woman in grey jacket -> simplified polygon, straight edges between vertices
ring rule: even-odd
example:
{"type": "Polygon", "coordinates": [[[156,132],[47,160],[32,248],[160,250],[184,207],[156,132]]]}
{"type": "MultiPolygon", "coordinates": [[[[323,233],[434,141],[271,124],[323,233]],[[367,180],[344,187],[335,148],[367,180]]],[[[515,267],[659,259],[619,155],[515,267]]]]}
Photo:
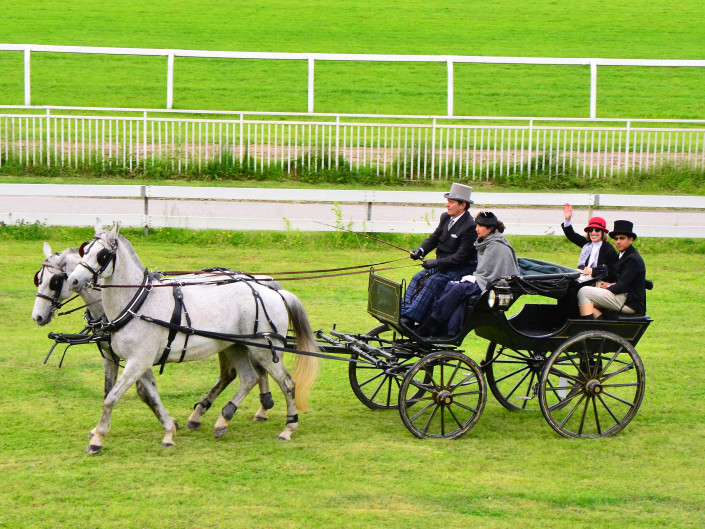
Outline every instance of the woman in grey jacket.
{"type": "Polygon", "coordinates": [[[446,287],[443,294],[434,304],[430,316],[416,332],[422,336],[454,336],[459,331],[465,316],[468,301],[477,297],[499,279],[520,274],[519,265],[514,249],[503,235],[505,225],[491,212],[479,212],[475,219],[478,238],[475,244],[478,255],[478,265],[475,274],[463,277],[460,281],[451,281],[446,287]]]}

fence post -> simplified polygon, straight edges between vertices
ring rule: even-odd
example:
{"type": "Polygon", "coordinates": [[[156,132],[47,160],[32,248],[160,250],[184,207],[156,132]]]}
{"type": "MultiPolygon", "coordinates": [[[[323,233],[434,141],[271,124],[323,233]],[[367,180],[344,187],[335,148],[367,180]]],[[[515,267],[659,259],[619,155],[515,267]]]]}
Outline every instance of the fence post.
{"type": "Polygon", "coordinates": [[[435,167],[435,151],[436,129],[436,118],[433,118],[432,127],[432,134],[431,157],[431,167],[430,172],[431,180],[434,181],[435,167]]]}
{"type": "Polygon", "coordinates": [[[50,166],[50,151],[51,153],[50,144],[50,108],[46,107],[46,156],[47,168],[51,167],[50,166]]]}
{"type": "Polygon", "coordinates": [[[174,59],[174,54],[173,50],[168,53],[167,58],[167,81],[166,108],[170,111],[173,107],[173,81],[174,59]]]}
{"type": "Polygon", "coordinates": [[[447,62],[447,113],[448,117],[452,117],[454,114],[454,65],[453,61],[449,59],[447,62]]]}
{"type": "Polygon", "coordinates": [[[31,78],[30,59],[31,51],[29,46],[25,46],[24,51],[24,106],[31,106],[31,78]]]}
{"type": "Polygon", "coordinates": [[[591,76],[590,89],[590,118],[596,118],[596,110],[597,88],[597,63],[593,58],[590,63],[591,76]]]}
{"type": "MultiPolygon", "coordinates": [[[[147,167],[147,144],[148,146],[147,137],[147,113],[146,109],[143,113],[143,154],[144,172],[146,175],[147,167]]],[[[137,145],[137,149],[139,150],[139,145],[137,145]]],[[[152,151],[152,158],[154,154],[152,151]]]]}
{"type": "Polygon", "coordinates": [[[529,129],[528,148],[529,152],[528,153],[528,177],[530,178],[531,174],[532,158],[532,144],[533,124],[533,120],[529,120],[529,129]]]}
{"type": "Polygon", "coordinates": [[[336,116],[336,134],[335,157],[335,165],[337,171],[339,167],[339,145],[340,119],[340,115],[336,116]]]}
{"type": "Polygon", "coordinates": [[[625,175],[629,173],[629,162],[630,136],[631,122],[627,120],[626,133],[625,156],[625,175]]]}
{"type": "Polygon", "coordinates": [[[148,200],[148,196],[146,186],[142,185],[141,188],[141,195],[143,199],[144,205],[145,224],[144,229],[144,236],[148,235],[149,211],[148,200]]]}
{"type": "Polygon", "coordinates": [[[309,55],[308,60],[308,104],[307,108],[308,113],[313,113],[314,111],[314,57],[309,55]]]}

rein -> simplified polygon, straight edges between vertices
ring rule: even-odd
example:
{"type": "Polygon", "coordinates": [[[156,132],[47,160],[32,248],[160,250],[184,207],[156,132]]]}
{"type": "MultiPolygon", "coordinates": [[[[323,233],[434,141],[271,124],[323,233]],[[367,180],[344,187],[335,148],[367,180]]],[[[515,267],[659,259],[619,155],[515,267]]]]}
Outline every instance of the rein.
{"type": "MultiPolygon", "coordinates": [[[[366,269],[407,259],[407,257],[396,259],[386,261],[347,267],[325,269],[298,271],[268,272],[246,273],[246,275],[260,275],[275,276],[278,274],[284,275],[295,274],[305,274],[322,273],[344,271],[358,269],[366,269]]],[[[197,271],[161,271],[160,273],[165,276],[176,275],[186,275],[190,274],[197,275],[204,275],[208,274],[217,275],[230,275],[229,271],[218,269],[209,269],[197,271]]]]}
{"type": "MultiPolygon", "coordinates": [[[[370,272],[366,269],[356,271],[333,274],[324,274],[312,276],[300,277],[283,277],[259,278],[250,277],[252,274],[242,272],[218,273],[218,275],[227,275],[231,279],[225,279],[212,281],[192,282],[171,282],[152,284],[150,288],[171,287],[176,284],[183,286],[223,285],[243,281],[253,281],[258,283],[305,280],[323,278],[329,278],[350,275],[356,275],[370,272]],[[231,277],[236,274],[242,274],[248,277],[231,277]]],[[[104,289],[109,288],[136,288],[140,285],[95,285],[94,288],[104,289]]],[[[416,264],[402,266],[379,268],[378,271],[399,269],[420,266],[416,264]]],[[[358,267],[349,267],[353,269],[358,267]]]]}

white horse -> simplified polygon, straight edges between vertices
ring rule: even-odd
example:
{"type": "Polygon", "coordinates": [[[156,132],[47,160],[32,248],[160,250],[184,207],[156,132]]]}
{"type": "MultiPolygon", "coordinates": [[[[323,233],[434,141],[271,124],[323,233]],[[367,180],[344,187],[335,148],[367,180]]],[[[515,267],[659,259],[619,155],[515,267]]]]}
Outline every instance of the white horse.
{"type": "MultiPolygon", "coordinates": [[[[43,248],[45,259],[41,268],[34,277],[38,290],[31,318],[42,327],[51,321],[55,312],[72,293],[65,280],[76,267],[81,259],[78,248],[69,248],[60,253],[52,253],[49,243],[44,242],[43,248]]],[[[154,377],[150,369],[136,383],[136,390],[141,400],[146,403],[158,418],[162,420],[161,415],[166,413],[162,406],[157,392],[154,377]]],[[[119,365],[113,357],[109,345],[99,341],[98,346],[103,359],[104,377],[104,397],[108,394],[114,385],[117,378],[119,365]]],[[[92,289],[85,289],[80,292],[80,296],[86,305],[91,321],[97,322],[105,315],[99,292],[92,289]]],[[[173,432],[169,430],[162,443],[168,445],[173,444],[171,439],[173,432]]]]}
{"type": "MultiPolygon", "coordinates": [[[[74,270],[80,261],[79,248],[69,248],[60,253],[52,253],[50,245],[44,241],[43,251],[45,258],[41,268],[35,276],[35,282],[38,289],[32,315],[33,320],[40,326],[47,325],[53,318],[55,312],[72,293],[65,280],[74,270]]],[[[217,382],[209,394],[194,406],[194,411],[186,426],[194,431],[201,426],[200,416],[206,412],[214,400],[236,377],[238,373],[236,366],[229,363],[227,355],[220,354],[220,374],[217,382]]],[[[268,419],[266,411],[274,406],[269,387],[268,375],[261,368],[257,368],[249,364],[240,366],[239,371],[241,378],[251,379],[257,376],[260,388],[260,407],[252,421],[264,421],[268,419]]],[[[161,403],[153,373],[149,369],[136,383],[136,389],[139,397],[153,412],[160,421],[166,412],[161,403]]],[[[117,380],[119,364],[109,345],[103,342],[97,342],[103,360],[104,378],[104,399],[108,395],[117,380]]],[[[83,289],[79,293],[87,308],[89,322],[100,322],[105,314],[98,289],[83,289]]],[[[168,446],[173,445],[173,430],[167,430],[161,445],[168,446]]],[[[277,289],[281,288],[277,282],[269,281],[271,287],[277,289]]],[[[180,276],[180,280],[192,280],[194,276],[180,276]]],[[[270,278],[257,276],[262,279],[270,278]]],[[[94,435],[92,430],[89,435],[94,435]]]]}
{"type": "MultiPolygon", "coordinates": [[[[215,426],[215,435],[219,437],[225,433],[237,407],[258,381],[258,376],[244,378],[248,366],[257,365],[275,379],[284,394],[287,406],[287,425],[278,438],[287,441],[298,427],[297,409],[306,409],[306,399],[317,374],[317,358],[298,354],[294,378],[286,370],[276,347],[285,345],[285,335],[290,319],[297,339],[296,348],[301,351],[318,352],[305,310],[297,298],[285,290],[277,291],[242,277],[222,282],[200,276],[182,287],[183,310],[177,310],[175,289],[157,287],[164,284],[171,286],[179,283],[151,280],[129,241],[119,234],[119,225],[109,231],[102,231],[99,222],[95,228],[96,236],[86,250],[80,265],[68,276],[67,283],[72,290],[79,291],[98,277],[103,279],[103,306],[108,320],[119,329],[112,330],[111,345],[116,355],[125,361],[123,373],[105,399],[101,419],[87,449],[88,453],[98,453],[109,428],[112,409],[124,392],[155,364],[203,359],[217,353],[221,353],[221,372],[224,359],[241,375],[241,385],[234,397],[225,405],[215,426]]],[[[206,399],[197,405],[188,423],[200,424],[199,416],[206,411],[212,394],[219,393],[217,384],[206,399]]],[[[174,430],[173,420],[167,416],[162,422],[165,431],[174,430]]]]}

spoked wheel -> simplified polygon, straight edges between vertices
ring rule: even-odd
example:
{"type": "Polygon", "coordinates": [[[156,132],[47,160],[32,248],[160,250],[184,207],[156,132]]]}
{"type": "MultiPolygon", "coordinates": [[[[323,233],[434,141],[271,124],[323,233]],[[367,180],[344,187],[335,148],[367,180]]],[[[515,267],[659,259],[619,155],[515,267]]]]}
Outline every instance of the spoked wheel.
{"type": "Polygon", "coordinates": [[[538,383],[547,359],[545,354],[531,351],[517,351],[491,342],[488,346],[485,362],[483,366],[487,380],[487,384],[498,402],[508,410],[539,411],[539,405],[535,398],[534,387],[538,383]]]}
{"type": "Polygon", "coordinates": [[[480,418],[486,402],[486,387],[484,377],[478,365],[468,357],[456,351],[440,351],[426,356],[413,365],[406,375],[402,383],[399,395],[399,409],[402,420],[411,433],[420,438],[442,438],[453,439],[462,436],[474,426],[480,418]]]}
{"type": "Polygon", "coordinates": [[[624,339],[614,334],[602,331],[588,331],[579,334],[565,342],[551,355],[542,374],[539,390],[539,401],[542,413],[551,427],[562,436],[573,438],[587,438],[612,436],[624,429],[638,411],[645,390],[645,374],[642,362],[634,347],[624,339]]]}
{"type": "MultiPolygon", "coordinates": [[[[410,356],[409,358],[399,358],[392,362],[388,362],[382,367],[361,362],[357,363],[352,361],[349,365],[349,379],[352,390],[360,401],[371,409],[394,409],[398,407],[398,396],[401,383],[409,367],[418,359],[410,356]]],[[[366,342],[373,347],[382,348],[389,345],[393,334],[387,325],[382,324],[367,332],[365,336],[374,337],[366,342]]],[[[352,354],[351,359],[359,359],[358,355],[352,354]]]]}

